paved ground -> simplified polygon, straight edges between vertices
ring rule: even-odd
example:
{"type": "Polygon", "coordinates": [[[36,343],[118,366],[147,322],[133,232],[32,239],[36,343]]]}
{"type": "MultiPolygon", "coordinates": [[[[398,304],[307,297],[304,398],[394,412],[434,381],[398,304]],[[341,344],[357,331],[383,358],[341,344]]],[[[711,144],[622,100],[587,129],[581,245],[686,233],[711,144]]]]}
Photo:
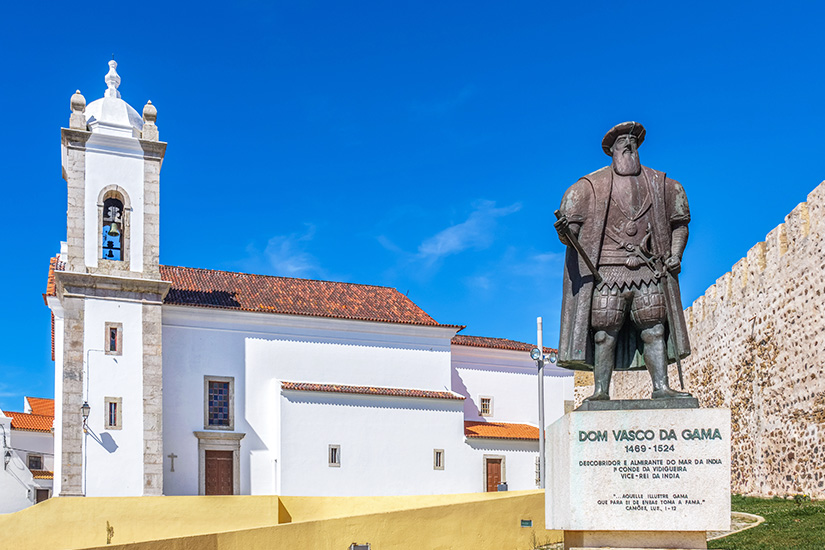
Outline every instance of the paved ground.
{"type": "Polygon", "coordinates": [[[710,540],[723,537],[735,532],[741,531],[758,525],[764,521],[763,517],[751,514],[736,512],[732,512],[731,517],[731,529],[728,531],[715,531],[707,533],[707,539],[710,540]]]}
{"type": "MultiPolygon", "coordinates": [[[[731,512],[731,529],[728,531],[715,531],[707,533],[707,539],[710,540],[723,537],[735,532],[741,531],[758,525],[764,521],[763,517],[755,515],[737,512],[731,512]]],[[[563,550],[563,543],[554,544],[540,547],[540,550],[563,550]]]]}

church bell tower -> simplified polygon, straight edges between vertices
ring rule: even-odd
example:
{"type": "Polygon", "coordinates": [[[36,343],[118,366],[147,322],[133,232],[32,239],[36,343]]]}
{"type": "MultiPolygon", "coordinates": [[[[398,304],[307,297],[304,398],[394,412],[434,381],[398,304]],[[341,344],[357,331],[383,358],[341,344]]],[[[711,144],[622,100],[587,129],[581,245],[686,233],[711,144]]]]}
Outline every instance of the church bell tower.
{"type": "Polygon", "coordinates": [[[54,266],[54,295],[47,300],[54,316],[55,354],[55,493],[64,496],[133,496],[162,494],[162,402],[161,305],[170,285],[159,278],[159,175],[167,143],[159,141],[155,107],[148,101],[141,115],[121,98],[117,64],[113,59],[105,76],[105,96],[88,104],[78,90],[71,98],[70,126],[61,130],[62,172],[68,188],[67,237],[54,266]]]}

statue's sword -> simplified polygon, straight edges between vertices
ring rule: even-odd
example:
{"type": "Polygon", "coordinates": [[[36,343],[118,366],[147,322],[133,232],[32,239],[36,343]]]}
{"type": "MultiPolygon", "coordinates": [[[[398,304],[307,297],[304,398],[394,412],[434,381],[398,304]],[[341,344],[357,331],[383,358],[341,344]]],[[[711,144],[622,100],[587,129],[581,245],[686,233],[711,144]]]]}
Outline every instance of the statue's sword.
{"type": "MultiPolygon", "coordinates": [[[[665,303],[666,314],[669,328],[674,339],[675,354],[680,385],[682,390],[684,387],[683,372],[680,355],[680,335],[678,331],[674,330],[672,306],[668,298],[670,294],[665,290],[669,290],[669,286],[672,276],[666,265],[661,257],[646,254],[640,245],[633,246],[633,252],[646,263],[653,272],[660,292],[662,293],[665,303]],[[661,264],[661,268],[657,267],[657,259],[661,264]]],[[[665,353],[667,356],[667,342],[665,342],[665,353]]]]}
{"type": "MultiPolygon", "coordinates": [[[[659,276],[657,280],[665,302],[669,328],[674,339],[675,354],[680,385],[682,390],[684,390],[684,386],[683,373],[680,355],[680,338],[679,331],[674,330],[672,306],[668,298],[669,294],[664,290],[669,290],[669,286],[671,281],[672,276],[666,266],[663,263],[662,270],[665,276],[659,276]]],[[[667,343],[664,344],[667,348],[667,343]]]]}
{"type": "MultiPolygon", "coordinates": [[[[577,239],[568,226],[564,229],[564,236],[571,245],[578,253],[590,271],[593,276],[595,283],[598,284],[602,282],[602,278],[597,269],[592,262],[577,239]]],[[[554,213],[557,219],[561,220],[562,216],[560,210],[556,210],[554,213]]]]}

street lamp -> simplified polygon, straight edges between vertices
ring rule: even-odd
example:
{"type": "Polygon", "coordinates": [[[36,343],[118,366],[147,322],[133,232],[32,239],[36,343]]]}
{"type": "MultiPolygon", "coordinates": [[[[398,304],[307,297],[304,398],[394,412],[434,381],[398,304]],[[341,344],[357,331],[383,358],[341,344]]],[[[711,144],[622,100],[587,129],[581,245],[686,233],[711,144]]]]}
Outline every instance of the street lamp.
{"type": "Polygon", "coordinates": [[[539,424],[539,474],[540,488],[545,488],[546,458],[545,423],[544,380],[544,367],[547,362],[555,364],[557,360],[557,356],[556,352],[552,350],[548,353],[544,355],[543,340],[543,330],[542,317],[537,317],[537,347],[531,350],[530,355],[537,365],[538,375],[539,424]]]}
{"type": "Polygon", "coordinates": [[[85,433],[87,421],[90,414],[90,406],[86,400],[80,408],[83,422],[83,428],[85,433]]]}

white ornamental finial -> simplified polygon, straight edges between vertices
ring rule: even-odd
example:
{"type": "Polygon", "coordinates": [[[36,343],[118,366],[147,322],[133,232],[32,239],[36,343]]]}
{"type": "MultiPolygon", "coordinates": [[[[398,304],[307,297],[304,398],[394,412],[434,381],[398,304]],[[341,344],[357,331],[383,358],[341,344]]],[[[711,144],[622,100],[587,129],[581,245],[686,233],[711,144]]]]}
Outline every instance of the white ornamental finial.
{"type": "Polygon", "coordinates": [[[120,85],[121,79],[116,70],[117,65],[116,61],[113,59],[108,62],[110,68],[105,77],[105,81],[107,85],[107,89],[105,93],[105,97],[121,98],[121,95],[117,89],[120,85]]]}

